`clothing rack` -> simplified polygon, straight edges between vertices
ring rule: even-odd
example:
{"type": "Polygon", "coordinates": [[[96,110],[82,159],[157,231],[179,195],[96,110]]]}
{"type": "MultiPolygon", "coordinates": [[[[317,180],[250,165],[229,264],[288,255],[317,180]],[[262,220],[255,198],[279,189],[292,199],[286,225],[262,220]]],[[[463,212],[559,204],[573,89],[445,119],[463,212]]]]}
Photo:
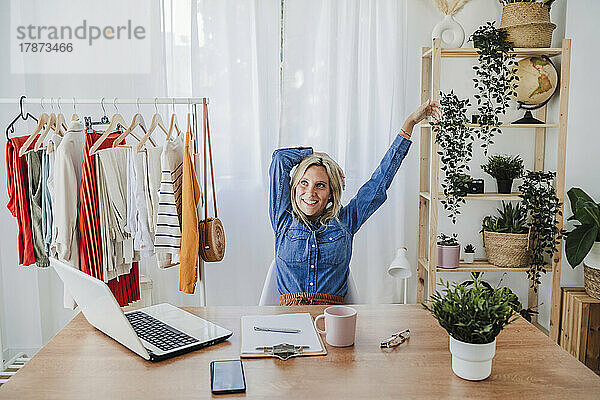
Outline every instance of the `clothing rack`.
{"type": "MultiPolygon", "coordinates": [[[[209,104],[209,99],[205,97],[165,97],[143,98],[119,98],[115,97],[85,98],[78,99],[74,97],[69,98],[55,97],[30,98],[23,96],[12,98],[0,98],[0,104],[14,104],[18,106],[26,104],[43,106],[48,104],[52,107],[57,106],[60,111],[60,106],[65,105],[73,105],[74,110],[78,104],[92,104],[101,105],[103,114],[106,114],[106,105],[138,105],[154,105],[155,107],[159,105],[188,105],[192,114],[191,127],[194,140],[194,153],[196,153],[198,143],[200,143],[198,133],[198,105],[209,104]]],[[[198,266],[200,274],[200,306],[206,306],[206,287],[204,265],[203,261],[198,254],[198,266]]],[[[198,174],[198,168],[195,173],[198,174]]]]}

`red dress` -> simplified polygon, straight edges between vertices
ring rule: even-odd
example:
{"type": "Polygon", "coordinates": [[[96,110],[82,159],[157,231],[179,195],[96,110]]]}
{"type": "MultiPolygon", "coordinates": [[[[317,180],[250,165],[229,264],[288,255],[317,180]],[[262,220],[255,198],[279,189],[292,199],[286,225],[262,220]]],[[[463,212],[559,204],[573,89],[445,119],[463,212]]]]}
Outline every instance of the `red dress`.
{"type": "MultiPolygon", "coordinates": [[[[80,191],[80,209],[79,213],[80,237],[80,269],[84,272],[103,281],[103,269],[101,249],[100,219],[98,208],[98,199],[96,169],[94,156],[89,156],[89,151],[93,144],[102,134],[94,132],[86,134],[82,167],[82,179],[80,191]]],[[[108,285],[120,306],[125,306],[132,302],[140,299],[138,262],[134,262],[129,274],[120,276],[108,282],[108,285]]],[[[99,148],[102,149],[110,147],[119,134],[115,133],[107,138],[99,148]]]]}
{"type": "Polygon", "coordinates": [[[28,201],[28,193],[27,164],[24,156],[19,158],[18,154],[20,149],[23,144],[27,140],[28,136],[8,138],[6,149],[7,177],[7,187],[9,200],[7,207],[11,213],[17,220],[19,229],[18,236],[18,250],[19,264],[27,266],[35,263],[35,256],[33,243],[28,201]]]}

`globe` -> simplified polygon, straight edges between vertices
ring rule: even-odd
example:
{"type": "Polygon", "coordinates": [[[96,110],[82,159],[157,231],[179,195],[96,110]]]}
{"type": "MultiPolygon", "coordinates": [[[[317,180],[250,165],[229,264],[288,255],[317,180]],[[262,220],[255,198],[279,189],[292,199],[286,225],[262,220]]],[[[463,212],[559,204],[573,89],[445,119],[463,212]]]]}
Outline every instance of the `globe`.
{"type": "Polygon", "coordinates": [[[552,96],[556,91],[558,84],[558,74],[556,69],[548,57],[535,56],[520,60],[513,68],[512,72],[518,77],[515,100],[520,104],[519,108],[532,109],[538,108],[545,104],[552,96]]]}

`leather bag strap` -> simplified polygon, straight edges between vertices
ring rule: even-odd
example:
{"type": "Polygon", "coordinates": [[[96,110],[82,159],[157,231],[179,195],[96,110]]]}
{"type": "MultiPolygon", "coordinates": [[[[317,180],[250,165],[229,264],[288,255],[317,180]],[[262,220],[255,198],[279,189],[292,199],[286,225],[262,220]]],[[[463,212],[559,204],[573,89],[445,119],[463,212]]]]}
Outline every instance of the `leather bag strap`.
{"type": "Polygon", "coordinates": [[[210,132],[208,114],[208,105],[205,98],[203,101],[203,120],[204,122],[203,127],[204,133],[203,160],[204,164],[203,173],[204,182],[205,212],[205,219],[208,220],[208,201],[207,178],[207,148],[208,146],[209,157],[213,196],[213,202],[214,206],[215,218],[217,218],[217,205],[214,175],[212,152],[210,136],[210,132]]]}

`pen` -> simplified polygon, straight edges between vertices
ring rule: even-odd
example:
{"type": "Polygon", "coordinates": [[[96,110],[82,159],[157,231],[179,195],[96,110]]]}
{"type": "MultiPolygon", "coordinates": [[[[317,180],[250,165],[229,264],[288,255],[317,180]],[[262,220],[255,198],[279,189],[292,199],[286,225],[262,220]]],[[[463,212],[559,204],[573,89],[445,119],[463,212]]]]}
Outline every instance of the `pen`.
{"type": "Polygon", "coordinates": [[[276,328],[262,327],[254,326],[254,330],[257,331],[269,332],[284,333],[299,333],[302,331],[299,329],[279,328],[276,328]]]}

